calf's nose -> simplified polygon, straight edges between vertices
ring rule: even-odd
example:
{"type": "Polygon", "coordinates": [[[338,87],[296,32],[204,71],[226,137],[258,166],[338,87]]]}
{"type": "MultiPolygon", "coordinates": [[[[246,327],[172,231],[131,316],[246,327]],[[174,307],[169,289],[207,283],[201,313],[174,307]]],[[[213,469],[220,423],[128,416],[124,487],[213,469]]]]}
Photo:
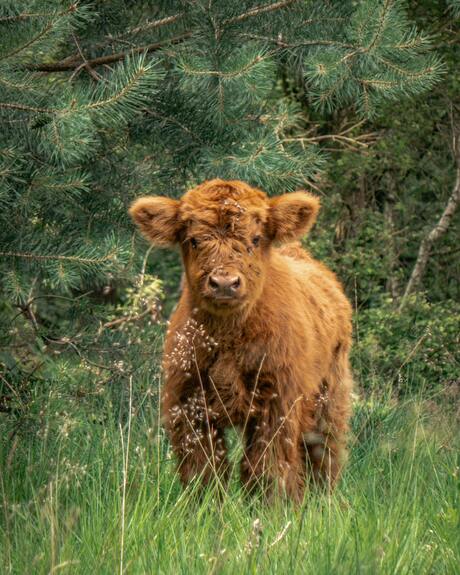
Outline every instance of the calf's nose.
{"type": "Polygon", "coordinates": [[[241,278],[237,275],[233,275],[233,276],[217,274],[211,274],[208,279],[208,283],[211,290],[216,297],[235,297],[238,293],[240,289],[241,285],[241,278]]]}

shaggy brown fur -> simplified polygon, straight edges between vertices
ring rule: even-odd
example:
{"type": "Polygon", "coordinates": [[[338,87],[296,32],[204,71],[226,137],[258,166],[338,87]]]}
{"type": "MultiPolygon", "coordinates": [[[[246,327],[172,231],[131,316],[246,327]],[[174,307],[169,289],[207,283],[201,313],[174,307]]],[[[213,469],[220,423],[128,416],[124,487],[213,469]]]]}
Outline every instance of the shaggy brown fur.
{"type": "Polygon", "coordinates": [[[239,181],[211,180],[189,191],[179,201],[161,197],[142,197],[132,205],[130,213],[146,237],[156,245],[180,244],[185,270],[184,288],[178,306],[171,318],[164,354],[165,385],[163,393],[163,419],[178,461],[180,474],[184,484],[199,474],[206,483],[214,477],[225,478],[229,471],[224,432],[230,425],[243,431],[245,447],[241,468],[241,479],[247,487],[261,486],[266,490],[280,489],[296,500],[302,499],[307,477],[332,485],[338,477],[344,459],[352,383],[348,358],[351,342],[351,308],[335,275],[312,257],[297,243],[275,246],[296,240],[307,232],[315,221],[319,207],[319,199],[305,192],[296,192],[270,199],[261,191],[239,181]]]}

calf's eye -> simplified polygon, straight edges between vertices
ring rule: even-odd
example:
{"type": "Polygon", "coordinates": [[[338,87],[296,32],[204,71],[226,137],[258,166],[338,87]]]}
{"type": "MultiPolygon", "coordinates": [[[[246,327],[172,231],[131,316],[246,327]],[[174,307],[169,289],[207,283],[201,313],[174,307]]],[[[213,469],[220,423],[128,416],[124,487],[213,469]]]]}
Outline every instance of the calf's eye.
{"type": "Polygon", "coordinates": [[[190,243],[193,249],[196,249],[198,245],[198,240],[197,242],[196,238],[192,237],[191,239],[190,237],[190,243]]]}
{"type": "Polygon", "coordinates": [[[258,246],[260,242],[260,236],[255,236],[252,240],[252,242],[254,246],[258,246]]]}

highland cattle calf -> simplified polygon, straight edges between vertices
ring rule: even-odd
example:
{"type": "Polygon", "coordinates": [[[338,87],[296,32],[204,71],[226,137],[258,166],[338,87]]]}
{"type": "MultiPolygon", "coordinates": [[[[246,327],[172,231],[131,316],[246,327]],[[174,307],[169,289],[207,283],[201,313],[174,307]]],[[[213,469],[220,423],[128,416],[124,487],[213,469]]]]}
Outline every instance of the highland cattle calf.
{"type": "Polygon", "coordinates": [[[308,479],[331,486],[337,479],[345,457],[352,384],[348,357],[351,343],[351,307],[335,275],[295,242],[312,227],[319,209],[319,200],[306,192],[295,192],[272,198],[242,182],[215,179],[190,190],[179,200],[156,196],[140,198],[130,208],[131,215],[145,236],[156,245],[180,245],[185,271],[183,291],[177,307],[171,318],[164,349],[165,384],[162,399],[163,420],[178,462],[180,476],[185,484],[198,475],[206,483],[215,478],[225,480],[229,473],[224,431],[230,427],[239,429],[243,435],[244,453],[241,463],[241,479],[248,490],[258,486],[269,493],[282,492],[296,500],[301,500],[308,479]]]}

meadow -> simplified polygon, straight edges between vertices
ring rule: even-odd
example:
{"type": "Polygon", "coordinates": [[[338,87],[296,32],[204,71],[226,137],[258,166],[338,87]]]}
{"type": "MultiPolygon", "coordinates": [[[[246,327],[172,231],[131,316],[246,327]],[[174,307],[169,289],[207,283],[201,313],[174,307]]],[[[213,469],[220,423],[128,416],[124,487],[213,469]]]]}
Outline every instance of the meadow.
{"type": "Polygon", "coordinates": [[[332,495],[311,489],[300,507],[279,499],[269,504],[246,496],[239,487],[237,462],[241,447],[236,434],[230,434],[235,473],[227,490],[217,482],[203,493],[196,483],[183,491],[176,476],[174,462],[158,420],[157,391],[149,386],[141,398],[136,396],[136,382],[131,380],[126,390],[128,410],[123,423],[118,425],[110,402],[99,404],[97,419],[88,417],[85,424],[61,417],[59,427],[54,430],[45,425],[35,439],[21,435],[3,436],[1,458],[1,498],[3,511],[0,538],[2,572],[19,574],[208,573],[310,573],[455,574],[459,564],[459,499],[458,422],[452,400],[444,393],[427,398],[427,393],[398,400],[390,390],[383,395],[375,389],[356,396],[349,462],[339,486],[332,495]]]}

